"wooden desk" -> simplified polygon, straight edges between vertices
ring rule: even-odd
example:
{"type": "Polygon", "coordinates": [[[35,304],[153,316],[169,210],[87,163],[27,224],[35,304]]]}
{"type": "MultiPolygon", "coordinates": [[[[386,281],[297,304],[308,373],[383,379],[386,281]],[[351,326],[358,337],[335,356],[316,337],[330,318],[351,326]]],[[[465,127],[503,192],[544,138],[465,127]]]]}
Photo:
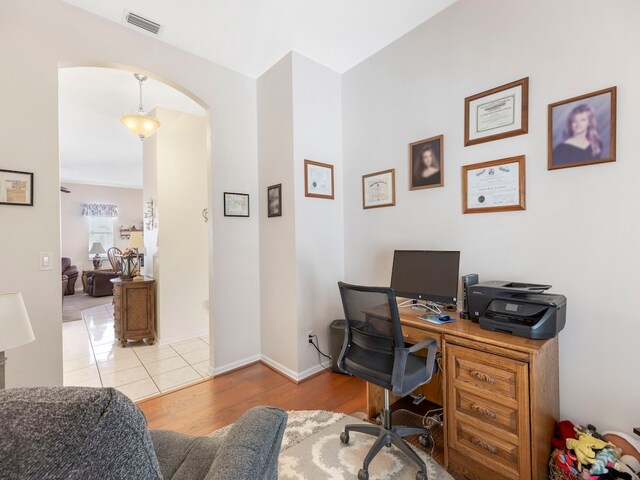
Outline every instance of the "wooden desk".
{"type": "MultiPolygon", "coordinates": [[[[551,449],[550,442],[559,413],[558,339],[533,340],[487,330],[468,320],[460,320],[456,313],[447,313],[457,321],[438,326],[417,317],[425,311],[404,307],[399,309],[403,330],[407,343],[416,343],[426,338],[436,339],[442,358],[442,372],[431,380],[432,386],[425,386],[427,398],[443,406],[445,414],[445,465],[471,479],[488,480],[519,479],[547,479],[547,464],[551,449]],[[443,389],[438,396],[440,381],[443,389]]],[[[382,408],[382,389],[367,383],[367,402],[368,414],[372,419],[382,408]]]]}

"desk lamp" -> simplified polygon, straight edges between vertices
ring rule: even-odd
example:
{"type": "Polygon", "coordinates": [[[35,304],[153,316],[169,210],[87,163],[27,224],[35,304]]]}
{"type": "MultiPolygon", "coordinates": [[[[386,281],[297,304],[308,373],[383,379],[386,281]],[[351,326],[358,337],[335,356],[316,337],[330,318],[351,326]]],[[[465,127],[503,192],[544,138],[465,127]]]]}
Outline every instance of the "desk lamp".
{"type": "Polygon", "coordinates": [[[5,368],[6,358],[4,352],[11,349],[16,348],[31,342],[35,339],[23,300],[20,293],[8,293],[6,294],[0,294],[0,390],[5,389],[5,368]]]}
{"type": "Polygon", "coordinates": [[[93,265],[95,270],[99,269],[102,264],[102,260],[100,256],[101,254],[105,254],[106,252],[102,246],[101,242],[93,242],[92,246],[89,252],[90,255],[95,255],[93,259],[93,265]]]}
{"type": "Polygon", "coordinates": [[[140,250],[144,249],[144,240],[142,231],[131,231],[128,244],[128,248],[136,252],[137,260],[137,264],[138,274],[132,279],[135,281],[141,281],[145,278],[141,275],[140,258],[140,250]]]}

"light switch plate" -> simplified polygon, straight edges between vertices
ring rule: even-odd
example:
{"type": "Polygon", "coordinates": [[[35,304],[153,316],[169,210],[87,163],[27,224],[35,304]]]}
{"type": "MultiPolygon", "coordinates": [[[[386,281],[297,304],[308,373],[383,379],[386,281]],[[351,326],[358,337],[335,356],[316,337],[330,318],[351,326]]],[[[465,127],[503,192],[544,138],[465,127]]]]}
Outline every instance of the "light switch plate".
{"type": "Polygon", "coordinates": [[[41,271],[52,270],[53,266],[52,265],[52,253],[50,252],[40,252],[39,257],[39,268],[41,271]]]}

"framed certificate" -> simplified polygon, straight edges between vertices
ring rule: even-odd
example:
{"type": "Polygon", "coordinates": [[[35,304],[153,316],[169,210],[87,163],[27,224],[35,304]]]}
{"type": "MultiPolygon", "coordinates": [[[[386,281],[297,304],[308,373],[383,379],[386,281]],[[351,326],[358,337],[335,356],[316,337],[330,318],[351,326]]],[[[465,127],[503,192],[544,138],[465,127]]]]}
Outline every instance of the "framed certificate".
{"type": "Polygon", "coordinates": [[[249,217],[249,194],[238,193],[224,192],[224,216],[231,217],[249,217]]]}
{"type": "Polygon", "coordinates": [[[469,165],[462,167],[462,175],[463,213],[481,213],[518,210],[525,210],[525,155],[469,165]]]}
{"type": "Polygon", "coordinates": [[[33,206],[33,173],[0,169],[0,204],[9,205],[33,206]]]}
{"type": "Polygon", "coordinates": [[[395,169],[391,169],[362,176],[363,200],[363,209],[395,206],[395,169]]]}
{"type": "Polygon", "coordinates": [[[472,96],[465,99],[465,146],[473,145],[528,133],[528,85],[529,81],[528,77],[472,96]]]}
{"type": "Polygon", "coordinates": [[[334,199],[333,165],[308,160],[304,160],[305,170],[305,197],[312,197],[330,199],[334,199]]]}

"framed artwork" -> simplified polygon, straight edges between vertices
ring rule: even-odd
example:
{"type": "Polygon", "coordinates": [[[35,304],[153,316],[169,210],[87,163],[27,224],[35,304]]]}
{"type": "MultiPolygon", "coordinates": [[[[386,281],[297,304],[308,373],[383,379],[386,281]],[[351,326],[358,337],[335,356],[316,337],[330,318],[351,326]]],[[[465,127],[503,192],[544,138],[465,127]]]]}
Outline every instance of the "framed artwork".
{"type": "Polygon", "coordinates": [[[443,135],[433,137],[415,142],[409,144],[409,190],[417,190],[444,186],[444,139],[443,135]]]}
{"type": "Polygon", "coordinates": [[[525,156],[521,155],[462,167],[462,189],[463,213],[481,213],[518,210],[525,210],[525,156]]]}
{"type": "Polygon", "coordinates": [[[581,166],[616,161],[616,86],[548,105],[548,170],[581,166]]]}
{"type": "Polygon", "coordinates": [[[333,165],[308,160],[304,160],[305,170],[305,196],[310,197],[330,199],[334,199],[334,188],[333,165]]]}
{"type": "Polygon", "coordinates": [[[282,184],[276,184],[278,185],[269,186],[268,189],[267,207],[268,211],[268,217],[277,217],[282,216],[282,184]]]}
{"type": "Polygon", "coordinates": [[[395,169],[388,170],[377,172],[362,176],[363,204],[364,209],[395,206],[395,169]]]}
{"type": "Polygon", "coordinates": [[[33,206],[33,173],[0,169],[0,204],[10,205],[33,206]]]}
{"type": "Polygon", "coordinates": [[[465,103],[465,146],[473,145],[528,133],[528,97],[529,81],[528,77],[480,93],[466,98],[465,103]]]}
{"type": "Polygon", "coordinates": [[[236,193],[224,192],[224,216],[235,217],[249,217],[249,194],[236,193]]]}

